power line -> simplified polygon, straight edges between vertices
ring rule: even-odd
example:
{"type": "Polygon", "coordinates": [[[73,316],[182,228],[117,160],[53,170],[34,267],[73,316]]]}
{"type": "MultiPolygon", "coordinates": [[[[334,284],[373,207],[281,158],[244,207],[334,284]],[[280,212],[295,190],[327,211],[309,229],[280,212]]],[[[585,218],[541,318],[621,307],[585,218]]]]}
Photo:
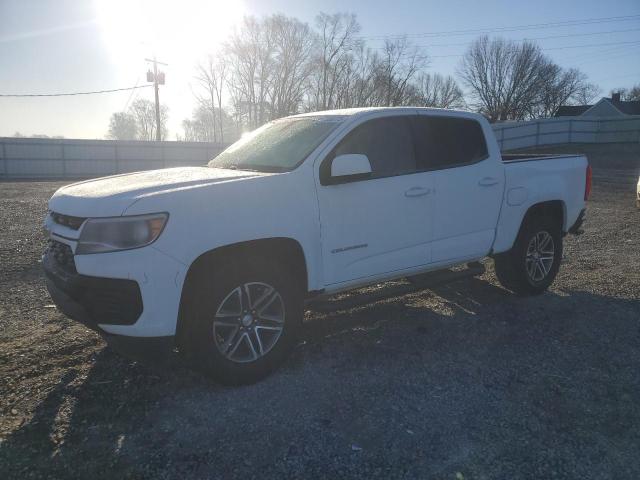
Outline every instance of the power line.
{"type": "Polygon", "coordinates": [[[578,48],[586,48],[607,46],[620,45],[635,45],[640,43],[640,40],[636,40],[634,41],[614,42],[593,44],[579,45],[565,46],[544,48],[541,50],[547,51],[554,50],[558,50],[578,48]]]}
{"type": "Polygon", "coordinates": [[[607,77],[606,79],[600,80],[594,80],[599,83],[605,82],[608,82],[622,78],[628,78],[633,77],[637,78],[640,77],[640,74],[624,74],[626,75],[622,75],[611,77],[607,77]]]}
{"type": "Polygon", "coordinates": [[[137,87],[132,89],[131,88],[131,92],[124,107],[122,111],[126,111],[128,107],[128,106],[132,99],[134,95],[140,81],[140,76],[137,77],[134,87],[137,87]]]}
{"type": "Polygon", "coordinates": [[[637,54],[637,49],[630,49],[626,46],[618,46],[616,47],[608,47],[602,50],[594,51],[577,55],[571,54],[573,52],[566,52],[572,56],[563,59],[571,62],[580,61],[581,64],[586,63],[592,63],[595,61],[607,60],[621,55],[625,56],[633,54],[637,54]]]}
{"type": "Polygon", "coordinates": [[[575,53],[571,51],[560,52],[560,58],[564,58],[567,61],[573,61],[571,62],[596,59],[601,58],[607,58],[614,54],[626,53],[625,54],[637,53],[636,49],[630,48],[626,45],[622,46],[606,47],[599,48],[596,50],[584,51],[581,53],[575,53]],[[568,58],[567,55],[571,55],[568,58]],[[564,53],[564,57],[562,55],[564,53]]]}
{"type": "Polygon", "coordinates": [[[586,61],[582,61],[581,64],[585,64],[598,63],[603,61],[612,60],[616,60],[628,56],[632,54],[637,54],[636,50],[631,52],[617,52],[612,54],[610,53],[594,59],[587,59],[586,61]]]}
{"type": "MultiPolygon", "coordinates": [[[[532,41],[575,37],[579,37],[595,35],[601,35],[618,33],[635,32],[640,31],[640,28],[635,28],[633,29],[628,29],[604,31],[597,32],[581,33],[568,34],[537,37],[525,37],[518,39],[511,39],[517,42],[532,41]]],[[[459,43],[436,44],[418,45],[418,47],[423,48],[440,47],[463,46],[469,45],[473,42],[457,42],[459,43]]],[[[376,47],[376,49],[383,49],[386,47],[376,47]]]]}
{"type": "Polygon", "coordinates": [[[84,95],[99,94],[116,92],[123,91],[133,90],[141,88],[146,88],[154,85],[140,85],[142,86],[137,86],[114,89],[84,92],[61,93],[47,94],[0,94],[0,97],[48,97],[71,96],[84,95]]]}
{"type": "MultiPolygon", "coordinates": [[[[636,45],[640,44],[640,39],[635,41],[615,42],[605,43],[566,46],[543,48],[540,50],[544,51],[561,50],[568,49],[583,48],[600,47],[616,45],[636,45]]],[[[447,55],[428,55],[428,58],[440,58],[457,57],[461,57],[465,54],[449,54],[447,55]]],[[[406,53],[402,53],[401,56],[405,56],[414,54],[411,51],[406,53]]],[[[427,46],[425,46],[417,45],[416,48],[423,48],[427,46]]],[[[377,50],[385,48],[383,47],[378,47],[377,50]]]]}
{"type": "Polygon", "coordinates": [[[521,39],[521,41],[530,40],[539,40],[552,39],[574,37],[599,35],[619,33],[636,32],[640,31],[640,28],[634,28],[632,29],[612,30],[606,31],[592,32],[582,33],[578,33],[559,35],[546,36],[542,37],[525,37],[521,39]]]}
{"type": "Polygon", "coordinates": [[[454,30],[450,31],[428,32],[409,34],[401,34],[381,35],[363,36],[357,37],[362,39],[379,40],[398,38],[414,38],[465,35],[487,33],[516,31],[521,30],[532,30],[537,29],[565,27],[625,21],[630,21],[640,19],[640,15],[630,15],[626,16],[606,17],[579,20],[570,20],[559,22],[542,23],[513,26],[493,27],[481,29],[454,30]]]}

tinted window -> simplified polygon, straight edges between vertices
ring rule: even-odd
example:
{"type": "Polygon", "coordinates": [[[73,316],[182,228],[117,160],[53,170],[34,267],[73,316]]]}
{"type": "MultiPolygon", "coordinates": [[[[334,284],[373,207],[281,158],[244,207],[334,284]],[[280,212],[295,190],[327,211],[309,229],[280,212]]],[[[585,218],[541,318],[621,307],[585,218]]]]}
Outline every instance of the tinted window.
{"type": "MultiPolygon", "coordinates": [[[[336,155],[349,154],[363,154],[367,156],[371,164],[373,176],[387,176],[416,171],[416,162],[409,120],[405,117],[391,117],[372,120],[361,125],[348,134],[333,151],[329,157],[331,161],[336,155]]],[[[327,164],[327,170],[330,171],[330,161],[327,164]]]]}
{"type": "Polygon", "coordinates": [[[473,120],[456,118],[440,117],[416,116],[414,120],[414,131],[418,164],[421,169],[428,169],[449,168],[457,165],[473,163],[484,159],[487,155],[487,148],[482,129],[479,123],[473,120]]]}

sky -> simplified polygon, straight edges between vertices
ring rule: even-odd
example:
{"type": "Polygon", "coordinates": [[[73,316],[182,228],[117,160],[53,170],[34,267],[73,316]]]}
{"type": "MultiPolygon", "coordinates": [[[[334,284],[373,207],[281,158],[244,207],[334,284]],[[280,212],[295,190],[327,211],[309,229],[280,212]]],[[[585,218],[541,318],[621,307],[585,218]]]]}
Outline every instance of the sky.
{"type": "MultiPolygon", "coordinates": [[[[147,85],[145,74],[149,66],[145,59],[154,56],[166,63],[166,84],[160,88],[160,101],[169,107],[170,140],[182,133],[180,124],[194,109],[194,64],[209,52],[215,52],[243,15],[261,16],[282,13],[312,24],[317,13],[351,12],[356,14],[362,27],[361,35],[372,48],[379,48],[386,37],[406,34],[415,44],[425,47],[430,59],[429,72],[454,75],[462,53],[478,33],[467,32],[493,30],[492,34],[516,40],[535,39],[547,54],[561,66],[579,68],[607,94],[612,89],[640,83],[640,0],[525,0],[450,0],[444,1],[420,0],[175,0],[0,0],[0,94],[42,94],[90,91],[147,85]],[[561,22],[583,23],[579,25],[553,25],[561,22]],[[605,20],[637,14],[631,19],[605,20]]],[[[111,113],[125,109],[136,98],[153,99],[153,88],[94,95],[63,97],[0,98],[0,136],[43,134],[71,138],[105,138],[111,113]]]]}

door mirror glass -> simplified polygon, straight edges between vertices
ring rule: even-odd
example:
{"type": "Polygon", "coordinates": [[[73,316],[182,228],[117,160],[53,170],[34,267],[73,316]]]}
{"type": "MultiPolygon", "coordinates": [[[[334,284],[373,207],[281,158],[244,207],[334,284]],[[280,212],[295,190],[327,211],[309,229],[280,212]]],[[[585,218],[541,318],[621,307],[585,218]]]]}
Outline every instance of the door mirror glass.
{"type": "Polygon", "coordinates": [[[356,176],[363,176],[368,175],[372,172],[371,165],[367,156],[363,154],[343,154],[335,157],[331,164],[331,177],[338,179],[350,179],[356,176]]]}

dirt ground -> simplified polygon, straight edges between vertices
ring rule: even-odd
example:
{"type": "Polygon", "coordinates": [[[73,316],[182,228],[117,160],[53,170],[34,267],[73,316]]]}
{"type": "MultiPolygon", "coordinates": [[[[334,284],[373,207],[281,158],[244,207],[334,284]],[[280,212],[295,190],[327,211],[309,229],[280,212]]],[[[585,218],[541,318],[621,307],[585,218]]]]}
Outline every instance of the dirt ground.
{"type": "Polygon", "coordinates": [[[566,238],[564,263],[552,290],[537,298],[518,298],[498,286],[489,260],[486,275],[345,312],[325,315],[308,314],[301,343],[283,369],[256,385],[239,388],[222,388],[186,368],[177,357],[162,367],[151,368],[125,359],[112,352],[95,333],[65,318],[53,307],[44,287],[39,261],[44,244],[41,226],[48,198],[61,182],[0,182],[0,418],[0,478],[263,478],[608,479],[640,479],[640,214],[634,204],[634,184],[596,179],[584,236],[566,238]]]}

